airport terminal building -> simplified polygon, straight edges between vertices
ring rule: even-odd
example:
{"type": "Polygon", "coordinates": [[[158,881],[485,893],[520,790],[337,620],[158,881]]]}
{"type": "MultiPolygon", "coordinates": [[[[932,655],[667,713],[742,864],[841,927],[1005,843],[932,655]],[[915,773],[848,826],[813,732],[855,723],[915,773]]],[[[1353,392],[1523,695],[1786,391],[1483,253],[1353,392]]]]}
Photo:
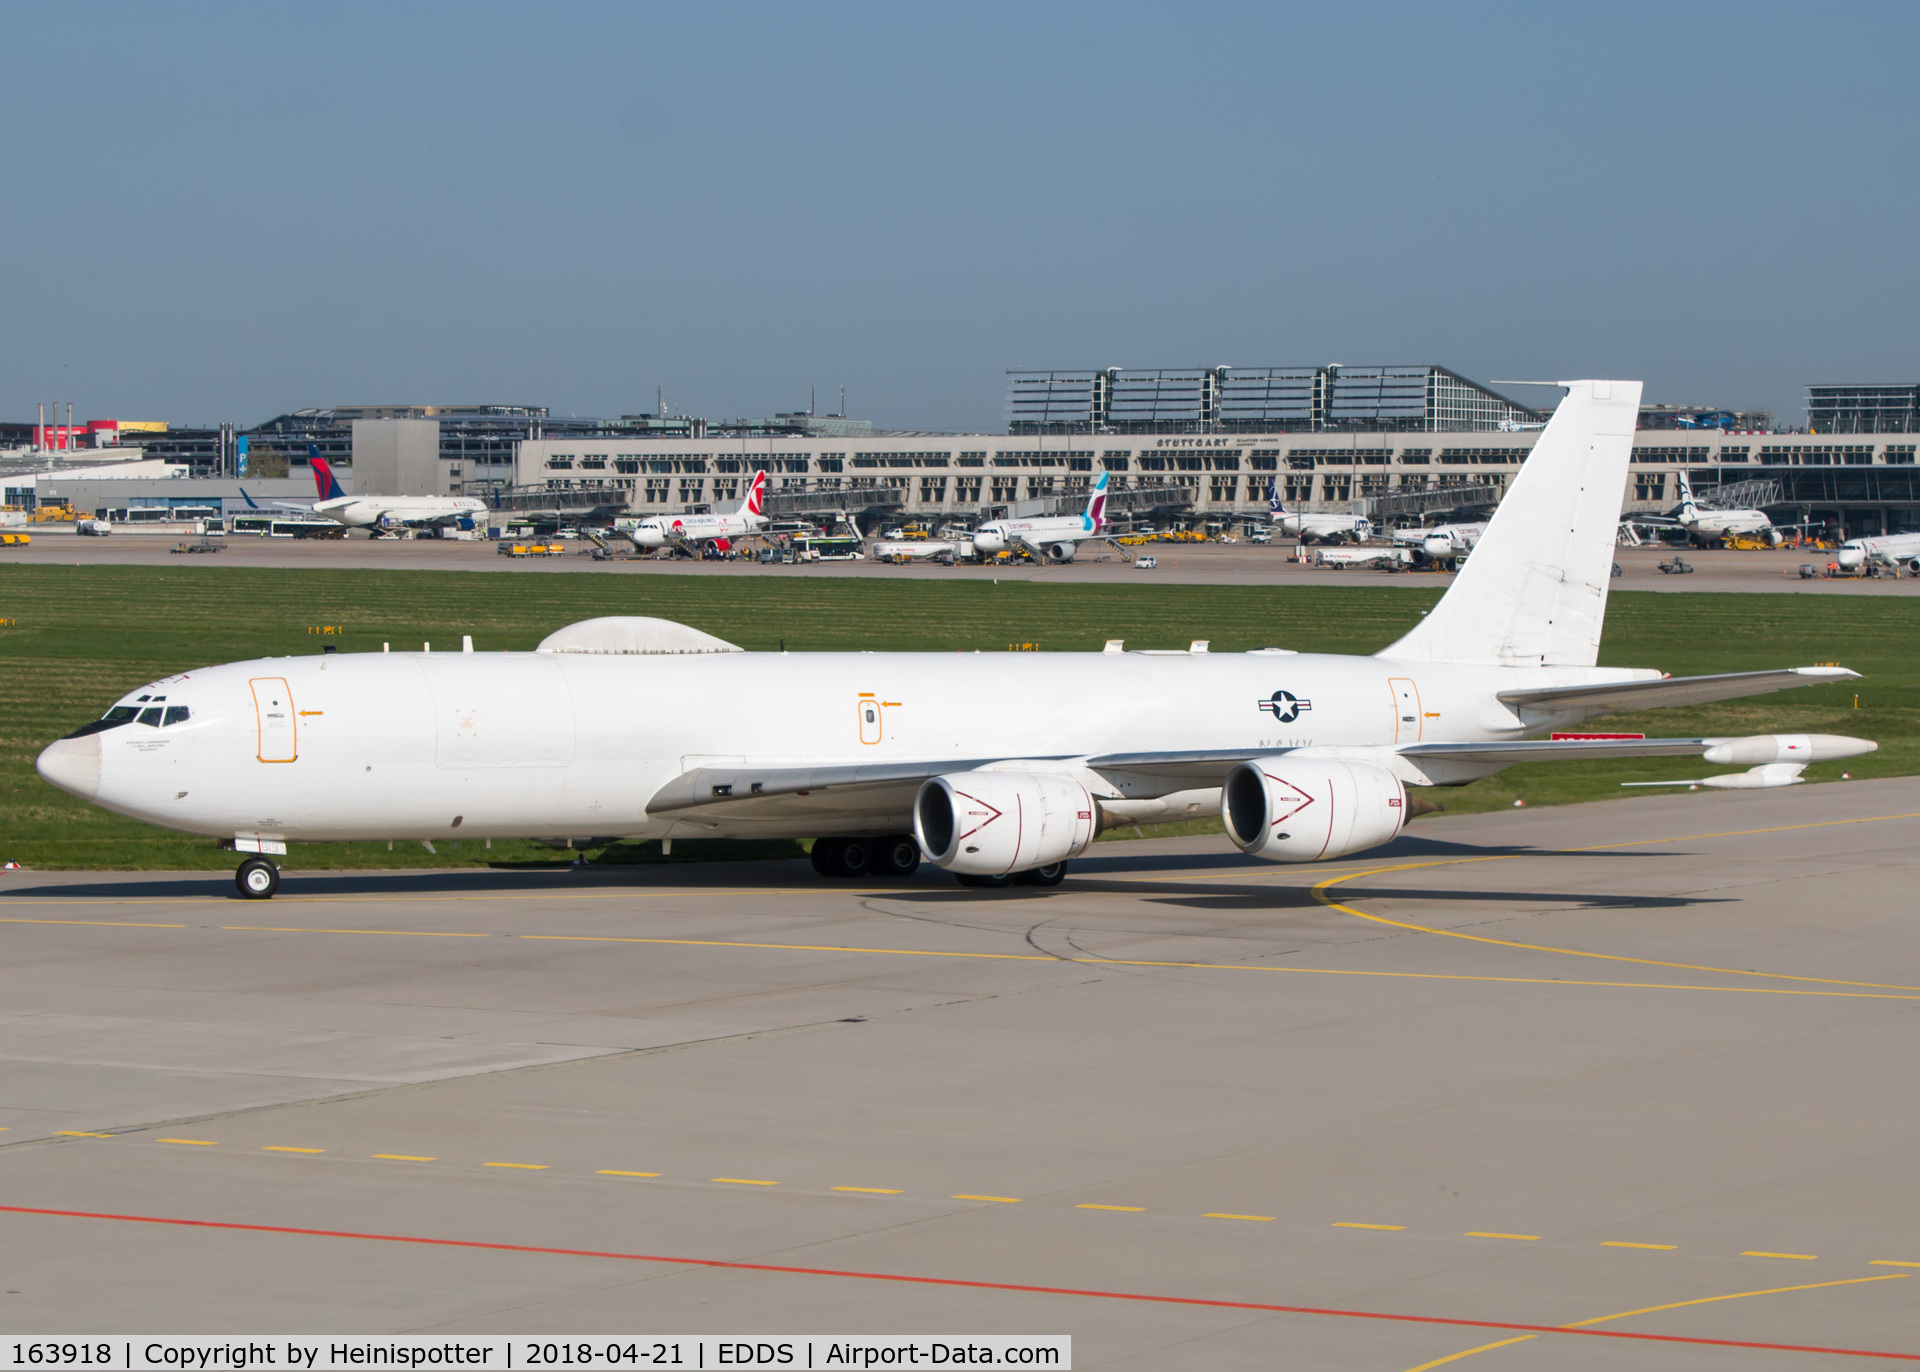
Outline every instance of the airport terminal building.
{"type": "MultiPolygon", "coordinates": [[[[756,469],[767,469],[773,513],[818,514],[839,510],[942,520],[1047,512],[1074,507],[1100,472],[1107,472],[1116,516],[1225,523],[1264,516],[1270,484],[1290,506],[1345,510],[1359,505],[1386,523],[1494,503],[1528,455],[1547,415],[1438,366],[1009,372],[1007,432],[974,434],[879,430],[867,436],[709,433],[700,437],[544,437],[519,443],[512,484],[522,500],[560,505],[612,504],[644,514],[728,507],[756,469]]],[[[1790,434],[1659,427],[1641,430],[1633,450],[1628,510],[1665,510],[1678,500],[1676,472],[1688,471],[1697,493],[1771,508],[1869,533],[1920,523],[1919,438],[1910,432],[1790,434]]]]}

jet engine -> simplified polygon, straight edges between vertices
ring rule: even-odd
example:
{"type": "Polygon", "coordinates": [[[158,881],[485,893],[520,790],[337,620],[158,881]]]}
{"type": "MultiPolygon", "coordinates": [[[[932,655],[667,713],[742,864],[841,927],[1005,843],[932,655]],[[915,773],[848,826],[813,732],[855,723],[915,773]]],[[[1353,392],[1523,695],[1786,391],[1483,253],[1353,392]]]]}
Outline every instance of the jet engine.
{"type": "Polygon", "coordinates": [[[1058,775],[973,771],[932,777],[920,787],[914,806],[914,832],[924,853],[936,865],[962,875],[995,877],[1051,865],[1085,852],[1099,832],[1097,803],[1079,782],[1058,775]]]}
{"type": "Polygon", "coordinates": [[[1228,775],[1221,793],[1222,814],[1229,836],[1248,855],[1281,862],[1305,862],[1339,857],[1386,843],[1404,827],[1411,807],[1402,782],[1389,770],[1374,763],[1279,755],[1253,759],[1236,766],[1228,775]]]}
{"type": "Polygon", "coordinates": [[[1067,563],[1073,559],[1076,548],[1075,542],[1065,540],[1048,544],[1045,549],[1045,554],[1048,561],[1056,563],[1067,563]]]}

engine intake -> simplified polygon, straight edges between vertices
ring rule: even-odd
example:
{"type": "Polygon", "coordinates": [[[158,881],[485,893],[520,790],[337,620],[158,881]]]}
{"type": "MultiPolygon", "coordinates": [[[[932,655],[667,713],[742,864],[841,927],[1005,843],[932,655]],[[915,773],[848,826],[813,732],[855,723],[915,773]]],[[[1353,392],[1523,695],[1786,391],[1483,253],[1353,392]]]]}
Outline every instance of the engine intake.
{"type": "Polygon", "coordinates": [[[975,771],[932,777],[920,787],[914,806],[914,833],[928,859],[946,870],[969,875],[999,876],[1049,865],[1084,853],[1099,831],[1098,803],[1079,782],[1057,775],[975,771]]]}
{"type": "Polygon", "coordinates": [[[1238,765],[1229,773],[1222,790],[1222,814],[1229,836],[1248,855],[1281,862],[1309,862],[1372,848],[1392,839],[1411,816],[1405,787],[1391,771],[1377,764],[1280,755],[1253,759],[1238,765]]]}

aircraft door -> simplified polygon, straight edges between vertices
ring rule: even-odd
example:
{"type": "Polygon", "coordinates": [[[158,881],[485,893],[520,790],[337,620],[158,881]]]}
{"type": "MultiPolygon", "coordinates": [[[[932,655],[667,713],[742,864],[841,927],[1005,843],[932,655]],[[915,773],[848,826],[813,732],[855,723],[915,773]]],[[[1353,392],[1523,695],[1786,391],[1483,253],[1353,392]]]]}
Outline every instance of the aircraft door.
{"type": "Polygon", "coordinates": [[[265,763],[285,763],[295,761],[297,756],[297,724],[288,683],[283,678],[258,678],[250,681],[257,717],[257,759],[265,763]]]}
{"type": "Polygon", "coordinates": [[[1394,743],[1419,742],[1424,722],[1417,686],[1413,680],[1405,678],[1393,678],[1389,683],[1393,691],[1395,715],[1394,743]]]}
{"type": "Polygon", "coordinates": [[[860,742],[865,745],[876,745],[882,741],[883,727],[882,705],[875,695],[868,693],[861,693],[858,698],[858,726],[860,742]]]}

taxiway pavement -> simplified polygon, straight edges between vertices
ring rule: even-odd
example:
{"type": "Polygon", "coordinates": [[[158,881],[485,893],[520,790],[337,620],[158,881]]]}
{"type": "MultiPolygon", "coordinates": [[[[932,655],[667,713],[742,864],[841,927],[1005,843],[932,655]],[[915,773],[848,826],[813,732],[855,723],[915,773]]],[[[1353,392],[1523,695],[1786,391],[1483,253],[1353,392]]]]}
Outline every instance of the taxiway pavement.
{"type": "Polygon", "coordinates": [[[224,874],[0,874],[0,1227],[6,1255],[0,1318],[13,1332],[1070,1332],[1078,1367],[1414,1369],[1489,1344],[1451,1367],[1584,1369],[1878,1366],[1825,1352],[1755,1352],[1753,1343],[1920,1354],[1920,1101],[1910,1087],[1920,988],[1912,893],[1920,860],[1920,780],[1902,779],[1424,820],[1393,848],[1337,864],[1275,868],[1206,838],[1103,844],[1056,890],[969,891],[929,868],[906,883],[821,881],[800,863],[503,872],[289,873],[276,901],[240,902],[224,874]]]}
{"type": "MultiPolygon", "coordinates": [[[[7,561],[25,564],[189,567],[214,566],[511,572],[585,572],[613,576],[668,574],[719,576],[874,577],[911,580],[1036,580],[1067,584],[1098,583],[1445,587],[1452,573],[1337,569],[1290,561],[1293,544],[1152,544],[1140,549],[1156,558],[1154,569],[1139,569],[1113,549],[1088,549],[1071,564],[1061,566],[897,565],[862,560],[789,566],[658,557],[593,561],[591,543],[572,542],[563,556],[515,558],[499,555],[497,543],[433,540],[293,540],[230,536],[219,553],[189,556],[170,553],[181,536],[125,533],[94,539],[34,530],[30,547],[6,552],[7,561]]],[[[1675,551],[1644,547],[1617,550],[1622,575],[1611,583],[1615,590],[1785,592],[1821,595],[1920,595],[1920,578],[1801,578],[1801,565],[1825,566],[1832,554],[1801,550],[1681,550],[1678,557],[1696,570],[1686,574],[1662,574],[1658,565],[1675,557],[1675,551]]]]}

